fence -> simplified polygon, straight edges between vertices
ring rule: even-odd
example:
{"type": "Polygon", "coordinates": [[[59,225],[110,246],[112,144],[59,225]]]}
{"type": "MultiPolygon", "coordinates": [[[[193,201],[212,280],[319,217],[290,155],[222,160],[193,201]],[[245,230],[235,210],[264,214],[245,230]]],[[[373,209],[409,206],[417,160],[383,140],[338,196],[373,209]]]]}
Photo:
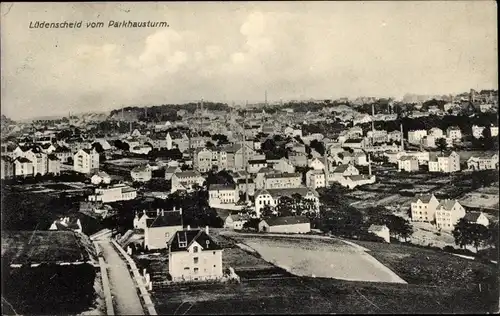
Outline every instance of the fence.
{"type": "Polygon", "coordinates": [[[106,315],[114,315],[114,311],[111,292],[110,289],[109,280],[106,267],[104,260],[101,255],[102,251],[101,247],[96,243],[98,242],[94,242],[94,245],[99,256],[98,258],[99,262],[103,290],[105,299],[106,311],[106,315]]]}

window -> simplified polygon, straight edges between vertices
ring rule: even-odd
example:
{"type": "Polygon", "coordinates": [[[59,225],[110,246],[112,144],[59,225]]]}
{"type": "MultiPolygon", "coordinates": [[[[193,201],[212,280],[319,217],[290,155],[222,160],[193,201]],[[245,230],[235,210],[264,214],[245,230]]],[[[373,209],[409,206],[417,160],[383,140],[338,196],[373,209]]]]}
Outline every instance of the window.
{"type": "Polygon", "coordinates": [[[196,256],[194,259],[194,264],[197,264],[199,260],[198,256],[197,258],[196,256]]]}
{"type": "Polygon", "coordinates": [[[197,274],[199,270],[198,268],[194,268],[194,273],[197,274]]]}
{"type": "Polygon", "coordinates": [[[217,252],[213,251],[213,255],[217,254],[215,253],[217,252]]]}
{"type": "Polygon", "coordinates": [[[198,246],[194,246],[193,248],[193,252],[196,253],[198,252],[198,246]]]}
{"type": "Polygon", "coordinates": [[[217,265],[213,265],[214,269],[216,266],[217,265]]]}
{"type": "Polygon", "coordinates": [[[189,270],[189,267],[184,267],[184,270],[187,271],[189,270]]]}
{"type": "Polygon", "coordinates": [[[165,238],[167,238],[168,239],[170,235],[170,233],[168,232],[165,233],[165,238]]]}

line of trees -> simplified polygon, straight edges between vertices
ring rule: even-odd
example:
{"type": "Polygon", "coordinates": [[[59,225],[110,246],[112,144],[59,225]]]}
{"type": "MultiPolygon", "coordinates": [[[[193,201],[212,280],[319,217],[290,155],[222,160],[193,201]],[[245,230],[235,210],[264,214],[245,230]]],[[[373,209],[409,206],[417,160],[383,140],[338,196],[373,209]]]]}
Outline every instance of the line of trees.
{"type": "Polygon", "coordinates": [[[498,250],[498,229],[499,231],[498,223],[494,223],[487,227],[480,224],[468,222],[465,218],[461,218],[456,225],[452,233],[455,239],[455,244],[463,248],[469,245],[475,247],[477,253],[479,247],[488,245],[493,246],[498,250]]]}

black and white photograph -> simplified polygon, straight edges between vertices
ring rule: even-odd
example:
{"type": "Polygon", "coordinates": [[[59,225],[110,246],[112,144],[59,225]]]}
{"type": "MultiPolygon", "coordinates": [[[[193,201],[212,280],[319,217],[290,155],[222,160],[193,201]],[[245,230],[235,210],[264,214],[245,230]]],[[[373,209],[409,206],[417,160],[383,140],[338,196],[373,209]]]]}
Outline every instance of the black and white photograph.
{"type": "Polygon", "coordinates": [[[330,314],[496,314],[500,312],[499,221],[498,58],[497,2],[488,0],[461,1],[354,1],[2,2],[0,19],[1,69],[1,306],[3,315],[247,315],[330,314]]]}

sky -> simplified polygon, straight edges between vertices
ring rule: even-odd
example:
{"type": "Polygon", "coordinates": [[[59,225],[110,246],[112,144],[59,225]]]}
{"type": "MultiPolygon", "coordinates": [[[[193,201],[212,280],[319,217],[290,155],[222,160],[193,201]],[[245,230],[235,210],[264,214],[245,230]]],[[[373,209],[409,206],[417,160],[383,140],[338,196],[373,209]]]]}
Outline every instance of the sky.
{"type": "Polygon", "coordinates": [[[494,1],[468,1],[304,2],[190,2],[168,3],[1,3],[1,111],[13,120],[48,115],[65,115],[72,112],[108,111],[125,106],[145,106],[206,100],[240,104],[244,102],[263,102],[266,89],[269,102],[297,99],[329,99],[343,97],[371,96],[401,98],[405,93],[426,94],[443,94],[497,88],[498,81],[496,9],[494,1]],[[109,21],[168,22],[169,28],[108,28],[109,21]],[[81,29],[35,29],[28,26],[36,21],[57,22],[83,21],[81,29]],[[104,22],[104,28],[86,28],[86,22],[104,22]]]}

